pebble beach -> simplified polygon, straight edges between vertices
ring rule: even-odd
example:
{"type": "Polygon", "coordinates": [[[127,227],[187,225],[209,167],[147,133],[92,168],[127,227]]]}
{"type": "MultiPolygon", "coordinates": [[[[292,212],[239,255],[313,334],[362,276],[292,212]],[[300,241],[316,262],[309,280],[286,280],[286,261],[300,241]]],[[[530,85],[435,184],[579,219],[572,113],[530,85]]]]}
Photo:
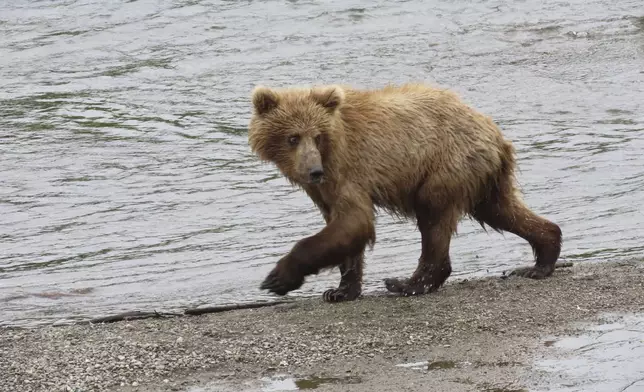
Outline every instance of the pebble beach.
{"type": "Polygon", "coordinates": [[[478,368],[450,376],[449,370],[431,373],[431,384],[452,391],[477,391],[491,382],[519,387],[535,381],[529,370],[531,353],[538,352],[548,335],[575,330],[574,322],[593,319],[606,312],[644,312],[644,261],[623,263],[589,263],[558,269],[550,279],[536,281],[517,277],[501,278],[497,276],[465,281],[452,280],[438,293],[411,298],[393,297],[383,291],[349,303],[326,304],[320,298],[304,299],[269,307],[195,316],[124,321],[116,323],[36,327],[31,329],[5,328],[0,330],[0,391],[262,391],[260,379],[281,374],[297,377],[322,376],[351,383],[333,382],[315,387],[320,390],[387,391],[403,386],[408,390],[424,390],[428,376],[407,370],[397,365],[431,357],[454,361],[461,360],[488,365],[484,373],[478,368]]]}

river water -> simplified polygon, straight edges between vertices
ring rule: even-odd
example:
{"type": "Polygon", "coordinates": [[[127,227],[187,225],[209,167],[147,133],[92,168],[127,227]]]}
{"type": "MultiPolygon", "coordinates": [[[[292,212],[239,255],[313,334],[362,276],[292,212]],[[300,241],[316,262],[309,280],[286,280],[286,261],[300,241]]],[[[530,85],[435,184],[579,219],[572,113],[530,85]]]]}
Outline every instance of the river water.
{"type": "MultiPolygon", "coordinates": [[[[577,262],[642,258],[644,233],[644,6],[640,0],[459,1],[262,0],[250,1],[0,1],[0,325],[33,325],[133,310],[173,310],[201,304],[227,304],[272,298],[257,288],[266,274],[295,241],[322,228],[322,219],[303,192],[293,189],[271,165],[262,164],[250,154],[247,139],[251,89],[258,83],[274,86],[321,83],[346,83],[361,87],[380,87],[389,82],[424,81],[453,88],[469,103],[495,118],[519,150],[519,180],[528,203],[535,211],[561,224],[565,238],[562,259],[577,262]]],[[[485,232],[466,219],[452,243],[454,278],[485,275],[532,262],[530,247],[518,237],[485,232]]],[[[420,251],[419,235],[413,224],[379,216],[377,245],[367,256],[365,291],[383,290],[382,278],[411,275],[420,251]]],[[[294,295],[316,295],[339,282],[337,270],[312,277],[294,295]]]]}

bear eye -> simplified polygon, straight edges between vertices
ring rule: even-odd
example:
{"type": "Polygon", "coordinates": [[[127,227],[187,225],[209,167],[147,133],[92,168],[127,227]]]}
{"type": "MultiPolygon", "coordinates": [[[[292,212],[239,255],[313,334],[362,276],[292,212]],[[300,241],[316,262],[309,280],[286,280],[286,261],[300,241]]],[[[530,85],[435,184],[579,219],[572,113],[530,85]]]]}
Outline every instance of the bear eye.
{"type": "Polygon", "coordinates": [[[295,135],[288,137],[288,141],[291,146],[296,146],[299,141],[299,136],[295,135]]]}

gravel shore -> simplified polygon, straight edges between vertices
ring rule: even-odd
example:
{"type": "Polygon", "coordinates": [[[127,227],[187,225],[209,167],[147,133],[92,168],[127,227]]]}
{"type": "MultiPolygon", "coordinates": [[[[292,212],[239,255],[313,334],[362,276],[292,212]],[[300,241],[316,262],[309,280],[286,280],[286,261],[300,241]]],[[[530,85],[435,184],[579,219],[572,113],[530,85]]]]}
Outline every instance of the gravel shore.
{"type": "Polygon", "coordinates": [[[538,281],[514,277],[503,279],[497,277],[450,283],[437,293],[413,298],[392,297],[381,293],[348,303],[325,304],[319,298],[302,300],[269,308],[240,310],[200,316],[129,321],[106,324],[41,327],[33,330],[0,328],[0,391],[227,391],[258,390],[260,378],[278,374],[306,378],[321,391],[363,391],[420,390],[478,391],[502,385],[506,391],[519,390],[533,377],[526,373],[531,353],[543,346],[545,336],[575,330],[574,322],[594,319],[602,313],[619,311],[644,312],[644,261],[626,263],[577,264],[571,268],[558,269],[552,278],[538,281]],[[397,365],[426,360],[434,361],[436,371],[429,376],[397,365]],[[459,361],[471,364],[467,369],[453,369],[459,361]]]}

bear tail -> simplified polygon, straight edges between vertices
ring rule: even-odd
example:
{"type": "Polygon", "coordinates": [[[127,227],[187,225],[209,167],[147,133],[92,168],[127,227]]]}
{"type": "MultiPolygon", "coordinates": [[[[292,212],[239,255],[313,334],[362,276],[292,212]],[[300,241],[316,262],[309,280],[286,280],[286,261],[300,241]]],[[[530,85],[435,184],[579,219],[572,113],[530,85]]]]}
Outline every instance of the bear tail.
{"type": "Polygon", "coordinates": [[[514,183],[514,179],[516,166],[515,149],[512,143],[506,140],[503,140],[500,154],[501,162],[501,166],[499,172],[499,180],[512,180],[512,183],[514,183]]]}
{"type": "MultiPolygon", "coordinates": [[[[485,231],[486,229],[485,223],[476,212],[480,208],[485,208],[490,205],[504,205],[509,202],[516,202],[520,200],[520,193],[517,186],[515,174],[516,166],[515,148],[511,142],[503,139],[499,151],[500,165],[495,172],[490,175],[484,185],[479,199],[474,205],[469,215],[477,221],[485,231]]],[[[499,231],[499,229],[491,226],[493,230],[499,231]]]]}

